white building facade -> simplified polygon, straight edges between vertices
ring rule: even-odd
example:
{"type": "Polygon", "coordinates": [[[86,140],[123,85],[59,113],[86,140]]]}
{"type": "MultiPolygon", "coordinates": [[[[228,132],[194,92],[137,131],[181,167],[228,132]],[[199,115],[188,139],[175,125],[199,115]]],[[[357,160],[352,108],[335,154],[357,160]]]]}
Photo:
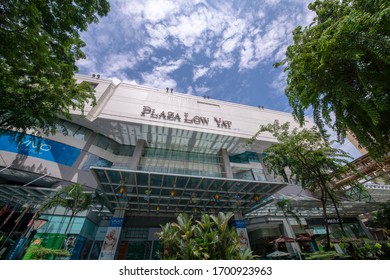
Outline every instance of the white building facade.
{"type": "MultiPolygon", "coordinates": [[[[294,220],[272,218],[272,213],[264,214],[259,218],[252,215],[280,196],[289,184],[281,181],[268,174],[263,163],[264,150],[277,140],[269,134],[261,134],[253,143],[247,144],[261,126],[277,120],[281,123],[290,122],[292,127],[298,127],[291,114],[262,108],[242,105],[176,92],[170,89],[157,89],[123,83],[115,85],[109,80],[77,75],[77,82],[89,82],[96,91],[96,106],[86,106],[83,115],[78,111],[72,112],[73,120],[64,120],[62,124],[69,132],[64,136],[59,125],[57,134],[36,142],[33,136],[24,138],[21,146],[10,142],[4,135],[0,139],[1,161],[0,183],[0,206],[8,205],[7,213],[14,209],[21,212],[24,207],[38,205],[60,187],[79,182],[98,199],[91,211],[84,213],[75,219],[65,237],[77,237],[72,249],[72,259],[155,259],[162,245],[153,237],[163,223],[174,220],[179,213],[187,212],[195,216],[203,213],[234,212],[237,225],[249,232],[252,243],[256,243],[256,239],[283,234],[295,237],[293,228],[294,220]],[[105,234],[115,228],[117,243],[109,254],[103,254],[102,246],[105,234]]],[[[65,234],[64,229],[67,219],[66,209],[56,209],[51,213],[47,213],[48,225],[39,230],[36,237],[41,239],[49,247],[57,247],[56,238],[65,234]]],[[[303,193],[299,187],[290,185],[289,193],[303,193]]],[[[299,248],[292,245],[288,249],[295,253],[299,252],[299,248]]],[[[4,250],[2,258],[8,254],[4,250]]]]}

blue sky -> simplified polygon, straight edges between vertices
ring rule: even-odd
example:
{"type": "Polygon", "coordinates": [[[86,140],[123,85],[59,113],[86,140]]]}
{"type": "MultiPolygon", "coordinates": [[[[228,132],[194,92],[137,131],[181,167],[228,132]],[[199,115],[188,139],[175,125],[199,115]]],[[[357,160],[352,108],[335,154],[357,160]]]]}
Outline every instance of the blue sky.
{"type": "MultiPolygon", "coordinates": [[[[99,23],[91,25],[86,33],[81,34],[87,45],[83,50],[88,58],[78,61],[79,73],[84,74],[98,73],[103,77],[125,82],[165,89],[166,87],[173,88],[177,92],[202,96],[206,95],[211,98],[254,106],[258,106],[281,111],[292,112],[284,93],[286,74],[280,69],[274,69],[273,64],[283,59],[288,45],[292,44],[292,31],[299,25],[305,26],[311,23],[315,14],[307,9],[309,0],[177,0],[110,0],[111,10],[108,16],[100,19],[99,23]]],[[[356,153],[348,143],[343,145],[344,150],[356,153]]]]}

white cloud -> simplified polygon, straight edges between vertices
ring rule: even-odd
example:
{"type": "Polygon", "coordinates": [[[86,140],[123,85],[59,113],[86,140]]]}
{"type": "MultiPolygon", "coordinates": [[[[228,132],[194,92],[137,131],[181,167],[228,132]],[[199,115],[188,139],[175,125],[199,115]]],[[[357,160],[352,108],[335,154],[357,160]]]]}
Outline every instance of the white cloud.
{"type": "Polygon", "coordinates": [[[145,26],[149,36],[145,39],[147,44],[151,45],[155,48],[165,48],[169,49],[170,47],[167,41],[167,38],[169,35],[167,28],[162,24],[158,24],[154,25],[150,24],[148,24],[145,26]]]}
{"type": "Polygon", "coordinates": [[[112,40],[112,39],[109,35],[108,33],[101,33],[96,36],[96,41],[98,45],[99,46],[103,46],[101,45],[105,46],[110,44],[112,40]]]}
{"type": "Polygon", "coordinates": [[[90,69],[96,69],[96,65],[95,61],[90,58],[87,57],[86,59],[81,59],[77,61],[77,65],[78,67],[82,67],[90,69]]]}
{"type": "Polygon", "coordinates": [[[230,38],[223,42],[221,47],[223,51],[223,52],[228,53],[232,52],[236,47],[238,42],[239,42],[239,38],[235,37],[237,38],[230,38]]]}
{"type": "Polygon", "coordinates": [[[244,42],[242,46],[241,53],[240,62],[240,66],[239,64],[240,69],[247,68],[253,68],[255,65],[255,63],[251,62],[251,61],[254,56],[254,49],[253,42],[247,38],[244,42]]]}
{"type": "MultiPolygon", "coordinates": [[[[88,59],[79,61],[78,64],[82,70],[91,73],[100,73],[134,83],[135,78],[139,83],[161,88],[176,87],[176,79],[180,79],[180,86],[192,93],[207,93],[210,78],[218,79],[218,75],[243,75],[229,72],[237,68],[241,71],[272,71],[261,68],[266,64],[268,68],[271,63],[283,59],[286,48],[292,41],[291,31],[298,25],[307,25],[313,19],[313,13],[305,9],[310,0],[271,0],[242,2],[238,1],[186,0],[111,0],[111,10],[108,16],[101,19],[99,23],[91,25],[88,32],[82,35],[87,44],[85,50],[88,59]],[[179,72],[184,65],[187,72],[179,72]],[[189,74],[193,77],[182,77],[189,74]],[[190,85],[182,81],[189,81],[190,85]]],[[[280,75],[267,85],[273,89],[272,95],[281,96],[285,77],[280,75]]],[[[212,92],[225,92],[222,84],[212,92]]],[[[257,83],[248,79],[248,87],[257,83]]],[[[250,103],[249,97],[244,102],[250,103]]],[[[229,96],[220,97],[222,99],[229,96]]]]}
{"type": "Polygon", "coordinates": [[[151,72],[142,73],[141,75],[144,84],[153,87],[160,88],[164,88],[168,87],[172,88],[176,88],[177,83],[174,79],[170,77],[170,74],[180,68],[181,66],[185,61],[181,59],[180,61],[180,59],[176,61],[171,61],[163,65],[155,67],[151,72]]]}
{"type": "Polygon", "coordinates": [[[193,81],[195,81],[201,77],[203,77],[209,70],[209,68],[200,66],[196,66],[198,67],[195,67],[193,73],[194,71],[193,76],[193,81]]]}
{"type": "Polygon", "coordinates": [[[285,54],[286,54],[287,49],[289,45],[287,43],[285,44],[280,46],[277,50],[274,55],[274,62],[279,62],[286,58],[285,54]]]}
{"type": "Polygon", "coordinates": [[[245,30],[247,27],[247,23],[250,22],[248,19],[234,19],[233,15],[228,15],[230,16],[226,16],[226,20],[227,28],[223,30],[222,37],[225,40],[235,37],[240,37],[244,34],[245,30]]]}
{"type": "Polygon", "coordinates": [[[273,92],[275,97],[280,97],[284,95],[284,91],[286,86],[286,82],[287,74],[286,72],[281,71],[277,74],[279,75],[274,76],[274,79],[270,85],[269,83],[269,87],[273,89],[275,90],[273,92]]]}
{"type": "Polygon", "coordinates": [[[145,19],[150,21],[152,22],[156,22],[166,18],[168,16],[173,12],[177,10],[178,6],[173,2],[175,1],[157,0],[151,0],[149,1],[145,1],[145,6],[143,12],[145,19]]]}
{"type": "Polygon", "coordinates": [[[223,53],[223,52],[218,51],[220,52],[216,52],[214,59],[210,65],[211,68],[222,69],[229,69],[233,66],[235,62],[235,58],[232,55],[223,53]]]}
{"type": "Polygon", "coordinates": [[[163,73],[161,73],[154,71],[155,72],[147,73],[142,73],[143,85],[149,86],[155,88],[165,89],[167,87],[171,88],[175,88],[177,84],[175,80],[169,77],[163,73]]]}
{"type": "Polygon", "coordinates": [[[279,4],[280,0],[264,0],[265,4],[272,6],[277,6],[275,5],[279,4]]]}
{"type": "Polygon", "coordinates": [[[124,70],[133,68],[137,63],[138,61],[136,57],[131,53],[126,54],[122,53],[118,53],[120,54],[112,54],[107,57],[105,64],[106,64],[105,71],[109,73],[113,73],[124,70]]]}
{"type": "Polygon", "coordinates": [[[195,94],[194,93],[193,87],[191,86],[190,85],[187,89],[187,93],[191,95],[195,94]]]}
{"type": "Polygon", "coordinates": [[[194,90],[195,92],[196,93],[202,95],[200,94],[204,94],[210,91],[210,88],[202,86],[198,87],[197,85],[194,90]]]}
{"type": "Polygon", "coordinates": [[[147,47],[142,48],[138,49],[137,54],[137,59],[140,61],[146,60],[150,58],[151,57],[153,53],[153,49],[147,46],[147,47]]]}
{"type": "Polygon", "coordinates": [[[155,72],[156,71],[163,73],[168,74],[180,68],[180,67],[185,61],[181,59],[180,59],[176,61],[171,61],[162,66],[159,66],[155,68],[155,72]]]}
{"type": "Polygon", "coordinates": [[[288,19],[286,16],[281,16],[266,26],[264,34],[255,34],[254,39],[250,38],[246,38],[242,47],[241,51],[240,66],[239,64],[240,70],[247,69],[252,69],[256,67],[259,63],[270,60],[275,61],[283,56],[286,44],[290,37],[291,31],[293,30],[294,26],[288,19]],[[274,53],[276,52],[276,58],[274,53]]]}
{"type": "Polygon", "coordinates": [[[183,45],[187,47],[191,47],[207,28],[208,17],[208,11],[204,8],[203,8],[193,13],[188,16],[178,16],[178,25],[169,27],[170,34],[179,40],[183,45]]]}
{"type": "Polygon", "coordinates": [[[130,1],[126,0],[119,1],[117,0],[110,4],[115,7],[112,7],[112,10],[115,9],[119,16],[123,16],[132,19],[132,23],[138,26],[146,22],[156,23],[157,22],[165,19],[175,12],[179,10],[180,6],[174,1],[164,0],[134,0],[130,1]]]}

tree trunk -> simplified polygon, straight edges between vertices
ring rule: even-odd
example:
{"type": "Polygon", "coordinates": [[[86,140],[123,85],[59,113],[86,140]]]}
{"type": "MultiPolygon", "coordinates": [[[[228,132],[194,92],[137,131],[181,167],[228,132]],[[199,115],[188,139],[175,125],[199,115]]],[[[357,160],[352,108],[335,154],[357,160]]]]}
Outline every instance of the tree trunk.
{"type": "Polygon", "coordinates": [[[67,234],[72,221],[74,217],[74,214],[73,211],[70,217],[70,219],[65,230],[65,236],[67,234]]]}
{"type": "Polygon", "coordinates": [[[322,179],[320,179],[323,186],[324,190],[329,196],[335,209],[338,220],[339,225],[342,232],[345,237],[346,233],[344,229],[341,217],[337,206],[336,201],[329,188],[328,189],[328,184],[322,179]]]}
{"type": "Polygon", "coordinates": [[[346,235],[346,233],[344,229],[341,217],[339,212],[338,209],[336,202],[333,196],[334,195],[330,195],[332,194],[327,190],[328,195],[329,193],[329,197],[330,197],[336,211],[336,213],[338,220],[339,225],[342,232],[345,237],[346,235]]]}
{"type": "Polygon", "coordinates": [[[60,244],[59,250],[60,248],[61,250],[63,246],[67,237],[67,234],[70,227],[72,221],[75,215],[73,211],[72,210],[72,215],[71,213],[70,219],[65,230],[65,234],[64,232],[65,237],[62,240],[60,244]]]}
{"type": "Polygon", "coordinates": [[[327,243],[325,247],[325,250],[328,251],[330,250],[330,236],[329,229],[328,218],[326,209],[326,205],[327,197],[326,193],[322,188],[321,190],[321,199],[323,210],[323,214],[325,223],[326,231],[326,235],[327,243]]]}

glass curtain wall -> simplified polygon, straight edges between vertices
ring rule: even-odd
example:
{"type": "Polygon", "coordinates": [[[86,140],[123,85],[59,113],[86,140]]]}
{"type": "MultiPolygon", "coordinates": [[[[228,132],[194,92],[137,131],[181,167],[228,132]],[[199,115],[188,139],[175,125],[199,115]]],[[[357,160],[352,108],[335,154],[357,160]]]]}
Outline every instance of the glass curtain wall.
{"type": "Polygon", "coordinates": [[[140,170],[149,171],[177,174],[198,175],[203,176],[218,177],[222,177],[221,166],[221,159],[219,155],[215,154],[198,153],[194,152],[173,150],[152,148],[146,148],[140,161],[138,169],[140,170]]]}

